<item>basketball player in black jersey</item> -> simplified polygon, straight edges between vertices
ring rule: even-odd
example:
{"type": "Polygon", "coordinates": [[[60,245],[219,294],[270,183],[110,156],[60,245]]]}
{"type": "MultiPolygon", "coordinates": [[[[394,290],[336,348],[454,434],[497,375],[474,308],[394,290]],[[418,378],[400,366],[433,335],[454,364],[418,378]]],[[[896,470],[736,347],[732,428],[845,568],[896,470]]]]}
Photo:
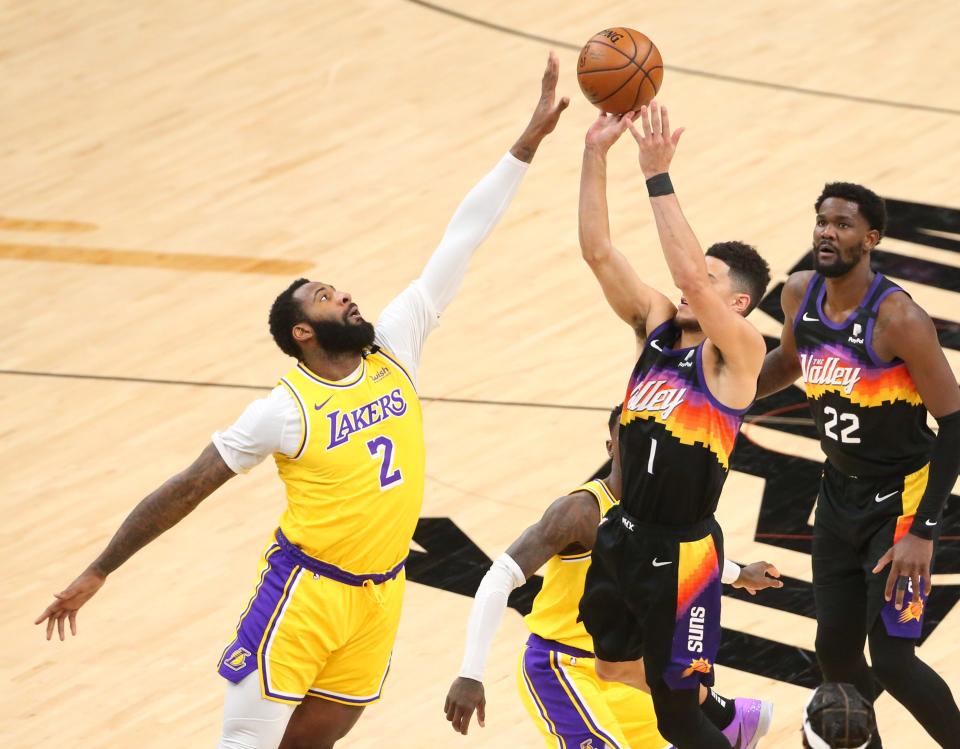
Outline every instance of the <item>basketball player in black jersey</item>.
{"type": "Polygon", "coordinates": [[[852,683],[872,702],[876,690],[862,652],[868,637],[873,670],[885,690],[902,703],[941,746],[960,747],[960,713],[946,683],[914,654],[931,585],[931,560],[944,506],[956,479],[960,460],[960,389],[940,346],[931,318],[899,286],[871,269],[870,254],[885,233],[886,215],[883,199],[859,184],[828,183],[817,200],[812,252],[815,271],[796,272],[787,281],[781,299],[785,317],[780,346],[768,354],[759,380],[758,395],[769,395],[802,377],[826,459],[814,521],[813,578],[818,623],[816,649],[825,680],[852,683]],[[939,421],[938,436],[927,427],[927,410],[939,421]]]}
{"type": "Polygon", "coordinates": [[[639,113],[642,135],[628,116],[601,116],[587,132],[580,193],[580,239],[582,251],[614,311],[634,329],[640,352],[624,400],[620,431],[622,503],[609,511],[599,529],[579,611],[594,644],[597,674],[604,679],[623,682],[651,692],[661,735],[680,749],[753,749],[769,718],[769,704],[729,739],[698,709],[699,685],[711,686],[720,633],[720,572],[723,562],[722,535],[713,515],[729,468],[729,457],[744,412],[752,405],[765,352],[763,338],[743,317],[760,301],[769,280],[768,266],[753,248],[736,241],[713,245],[705,255],[682,213],[667,172],[682,130],[671,134],[666,109],[653,104],[639,113]],[[678,307],[643,282],[610,239],[605,191],[606,152],[628,127],[636,140],[664,255],[674,281],[683,293],[678,307]]]}

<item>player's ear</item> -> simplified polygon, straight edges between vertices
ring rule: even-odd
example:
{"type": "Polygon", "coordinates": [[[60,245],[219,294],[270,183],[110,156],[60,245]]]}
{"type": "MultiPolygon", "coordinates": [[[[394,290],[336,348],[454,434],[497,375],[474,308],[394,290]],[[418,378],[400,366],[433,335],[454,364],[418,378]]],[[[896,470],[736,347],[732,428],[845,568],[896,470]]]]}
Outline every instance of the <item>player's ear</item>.
{"type": "Polygon", "coordinates": [[[606,439],[606,448],[608,457],[613,458],[613,451],[612,446],[613,444],[612,439],[606,439]]]}
{"type": "Polygon", "coordinates": [[[864,248],[867,251],[873,250],[878,245],[881,238],[879,230],[872,229],[866,233],[864,248]]]}
{"type": "Polygon", "coordinates": [[[298,323],[293,327],[292,334],[294,339],[297,343],[302,345],[302,343],[314,337],[314,333],[311,327],[305,323],[298,323]]]}
{"type": "Polygon", "coordinates": [[[745,315],[750,307],[751,301],[750,295],[745,293],[736,293],[733,304],[734,309],[738,314],[745,315]]]}

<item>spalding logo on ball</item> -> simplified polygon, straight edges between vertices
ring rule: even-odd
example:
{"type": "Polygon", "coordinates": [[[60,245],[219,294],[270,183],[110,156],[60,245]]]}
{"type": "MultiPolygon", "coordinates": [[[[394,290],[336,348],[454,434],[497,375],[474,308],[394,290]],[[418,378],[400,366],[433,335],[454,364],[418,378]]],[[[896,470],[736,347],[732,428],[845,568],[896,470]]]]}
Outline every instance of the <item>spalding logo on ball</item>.
{"type": "Polygon", "coordinates": [[[652,100],[660,89],[663,76],[663,62],[659,51],[648,37],[632,28],[616,27],[596,33],[582,48],[578,63],[578,82],[586,98],[600,109],[608,113],[621,114],[638,109],[652,100]]]}

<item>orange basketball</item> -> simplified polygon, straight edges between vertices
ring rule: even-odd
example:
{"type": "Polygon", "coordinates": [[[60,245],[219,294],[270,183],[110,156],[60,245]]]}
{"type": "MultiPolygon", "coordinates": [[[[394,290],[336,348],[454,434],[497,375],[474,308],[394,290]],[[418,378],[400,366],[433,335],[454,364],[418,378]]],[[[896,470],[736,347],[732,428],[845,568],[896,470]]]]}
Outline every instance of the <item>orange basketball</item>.
{"type": "Polygon", "coordinates": [[[578,81],[582,91],[589,101],[605,112],[619,114],[638,109],[652,100],[660,89],[663,75],[663,62],[659,51],[647,36],[631,28],[617,27],[596,33],[582,48],[578,64],[578,81]]]}

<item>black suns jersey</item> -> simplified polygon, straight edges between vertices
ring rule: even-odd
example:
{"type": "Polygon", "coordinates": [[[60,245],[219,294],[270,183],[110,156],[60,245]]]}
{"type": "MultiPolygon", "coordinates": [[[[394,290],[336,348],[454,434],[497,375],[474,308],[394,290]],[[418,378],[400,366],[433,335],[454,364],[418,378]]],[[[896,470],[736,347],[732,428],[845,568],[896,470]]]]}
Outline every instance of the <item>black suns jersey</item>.
{"type": "Polygon", "coordinates": [[[904,290],[878,272],[857,309],[842,323],[832,323],[822,311],[826,288],[824,277],[815,272],[806,290],[794,321],[794,332],[806,393],[823,449],[830,463],[847,476],[870,477],[913,473],[929,461],[934,435],[927,425],[927,412],[905,363],[898,359],[882,362],[873,350],[872,339],[879,306],[886,296],[904,290]]]}
{"type": "Polygon", "coordinates": [[[729,469],[730,456],[746,409],[731,409],[720,403],[708,389],[703,370],[703,346],[674,349],[670,347],[680,339],[679,328],[670,320],[655,329],[649,336],[630,378],[621,416],[619,441],[623,484],[622,505],[625,512],[642,522],[666,525],[689,525],[710,517],[716,509],[729,469]]]}

